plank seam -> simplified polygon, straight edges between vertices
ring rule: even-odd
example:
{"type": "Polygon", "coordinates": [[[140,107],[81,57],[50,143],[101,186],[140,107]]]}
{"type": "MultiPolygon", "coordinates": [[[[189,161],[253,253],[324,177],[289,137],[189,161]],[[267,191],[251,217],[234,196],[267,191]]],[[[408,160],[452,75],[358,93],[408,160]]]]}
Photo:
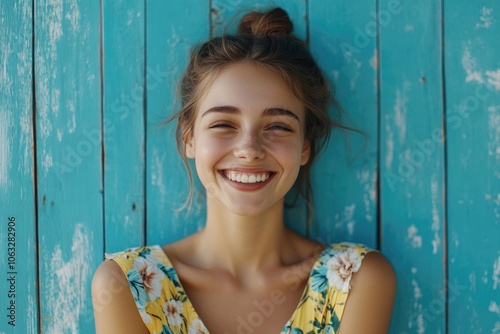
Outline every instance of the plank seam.
{"type": "Polygon", "coordinates": [[[209,6],[208,11],[208,26],[209,38],[211,39],[213,36],[213,28],[212,23],[213,25],[212,18],[213,0],[209,0],[208,5],[209,6]]]}
{"type": "Polygon", "coordinates": [[[105,184],[105,156],[104,125],[104,79],[104,47],[103,43],[104,43],[103,6],[104,5],[102,0],[100,0],[99,11],[99,24],[100,22],[99,31],[99,47],[100,51],[99,55],[100,85],[100,93],[101,99],[100,98],[101,117],[101,130],[100,128],[101,136],[101,178],[102,200],[102,233],[103,237],[102,242],[102,248],[105,253],[106,251],[106,207],[105,184]]]}
{"type": "MultiPolygon", "coordinates": [[[[376,248],[380,250],[382,244],[381,240],[382,236],[382,231],[381,197],[381,158],[381,101],[380,69],[380,65],[377,66],[376,79],[377,91],[376,95],[377,103],[376,101],[377,115],[377,157],[376,170],[377,172],[376,183],[376,248]]],[[[380,64],[380,27],[379,20],[376,20],[376,56],[378,60],[377,63],[380,64]]],[[[375,0],[375,6],[376,12],[380,13],[380,0],[375,0]]]]}
{"type": "Polygon", "coordinates": [[[33,165],[34,169],[33,174],[34,195],[35,223],[35,233],[34,237],[35,241],[35,258],[36,262],[35,266],[36,270],[35,277],[36,275],[36,288],[37,310],[38,317],[37,321],[38,331],[41,332],[42,324],[40,299],[41,301],[40,288],[40,243],[38,242],[39,228],[38,224],[39,220],[38,193],[38,185],[37,148],[37,134],[36,129],[37,121],[36,114],[37,110],[36,95],[36,86],[35,45],[36,31],[35,26],[36,18],[35,1],[34,0],[30,1],[32,6],[31,11],[32,19],[31,17],[32,29],[31,53],[32,57],[31,61],[32,95],[32,126],[33,148],[33,165]]]}
{"type": "Polygon", "coordinates": [[[144,39],[143,77],[143,87],[144,85],[143,94],[143,133],[144,139],[143,160],[144,162],[143,175],[143,226],[142,241],[143,245],[147,245],[147,229],[148,225],[147,218],[147,173],[148,169],[147,150],[148,144],[147,127],[148,120],[147,105],[147,97],[148,87],[147,72],[148,64],[147,60],[148,54],[148,10],[147,1],[145,0],[143,1],[144,6],[143,9],[144,13],[143,28],[144,34],[143,41],[144,39]]]}
{"type": "MultiPolygon", "coordinates": [[[[444,0],[441,0],[441,63],[442,93],[442,99],[443,103],[442,108],[442,123],[444,144],[443,153],[443,200],[443,251],[444,259],[443,263],[444,269],[444,292],[445,300],[449,301],[449,292],[448,285],[449,279],[448,256],[448,237],[447,233],[448,217],[447,196],[448,190],[448,182],[447,178],[448,162],[447,135],[446,112],[447,108],[446,93],[445,60],[445,15],[445,11],[444,0]]],[[[445,312],[444,319],[445,333],[449,333],[449,303],[445,302],[445,312]]]]}

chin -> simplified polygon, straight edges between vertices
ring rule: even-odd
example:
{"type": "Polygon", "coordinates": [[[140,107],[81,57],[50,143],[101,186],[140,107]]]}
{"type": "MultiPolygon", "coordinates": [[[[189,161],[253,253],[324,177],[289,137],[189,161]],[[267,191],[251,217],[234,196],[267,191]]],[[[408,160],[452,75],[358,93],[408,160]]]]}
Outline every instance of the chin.
{"type": "Polygon", "coordinates": [[[279,203],[276,203],[270,206],[267,201],[261,201],[254,203],[250,203],[247,201],[237,203],[228,203],[228,205],[224,205],[225,209],[230,212],[236,215],[244,217],[254,217],[261,216],[271,211],[273,207],[274,207],[279,203]]]}

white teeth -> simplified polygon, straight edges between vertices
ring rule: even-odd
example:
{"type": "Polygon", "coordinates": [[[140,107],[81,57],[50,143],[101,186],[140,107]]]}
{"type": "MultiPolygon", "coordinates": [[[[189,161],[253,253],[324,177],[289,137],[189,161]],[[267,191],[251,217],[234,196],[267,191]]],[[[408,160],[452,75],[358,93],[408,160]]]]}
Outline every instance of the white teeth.
{"type": "Polygon", "coordinates": [[[242,183],[254,183],[266,181],[270,176],[270,174],[269,173],[257,174],[246,174],[234,172],[226,172],[225,174],[230,180],[242,183]]]}

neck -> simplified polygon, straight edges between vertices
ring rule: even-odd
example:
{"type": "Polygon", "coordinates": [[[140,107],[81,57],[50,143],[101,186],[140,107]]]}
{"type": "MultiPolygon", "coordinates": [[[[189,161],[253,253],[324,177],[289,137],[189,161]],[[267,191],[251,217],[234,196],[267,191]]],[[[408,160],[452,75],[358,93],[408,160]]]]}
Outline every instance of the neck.
{"type": "Polygon", "coordinates": [[[287,245],[286,240],[290,232],[285,228],[283,220],[283,203],[278,203],[273,207],[258,216],[245,216],[237,215],[226,210],[220,210],[214,205],[207,205],[207,220],[205,229],[200,232],[197,247],[199,255],[207,265],[225,270],[236,275],[247,272],[255,272],[265,268],[270,268],[286,262],[287,245]]]}

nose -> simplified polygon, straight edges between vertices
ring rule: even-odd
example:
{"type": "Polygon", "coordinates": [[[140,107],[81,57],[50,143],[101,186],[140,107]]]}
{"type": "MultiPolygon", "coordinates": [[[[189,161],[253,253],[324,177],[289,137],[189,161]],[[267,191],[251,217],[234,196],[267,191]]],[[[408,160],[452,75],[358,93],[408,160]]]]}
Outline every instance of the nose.
{"type": "Polygon", "coordinates": [[[265,155],[265,151],[262,143],[262,139],[258,134],[250,132],[242,133],[236,144],[234,150],[234,154],[236,158],[248,161],[261,160],[265,155]]]}

